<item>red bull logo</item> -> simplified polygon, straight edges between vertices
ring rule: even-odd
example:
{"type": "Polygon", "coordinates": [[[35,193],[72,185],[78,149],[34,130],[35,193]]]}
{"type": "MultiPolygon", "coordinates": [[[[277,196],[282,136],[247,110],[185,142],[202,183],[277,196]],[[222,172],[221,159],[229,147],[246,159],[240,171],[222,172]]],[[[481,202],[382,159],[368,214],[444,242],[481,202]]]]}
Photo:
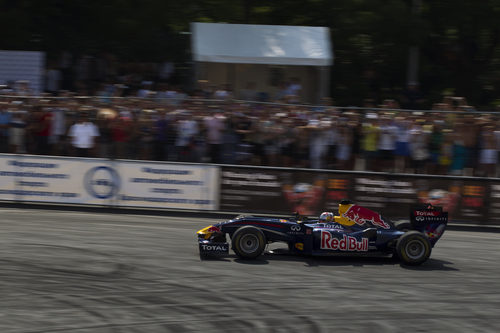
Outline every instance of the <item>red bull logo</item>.
{"type": "Polygon", "coordinates": [[[342,216],[354,222],[359,225],[363,225],[368,222],[375,226],[377,226],[385,229],[389,229],[390,227],[382,218],[379,214],[375,212],[361,206],[353,205],[347,209],[347,210],[342,216]]]}
{"type": "Polygon", "coordinates": [[[321,249],[331,250],[350,251],[355,251],[364,252],[368,251],[368,238],[361,238],[360,241],[354,237],[343,235],[343,238],[341,239],[334,237],[331,233],[326,231],[321,231],[321,249]]]}

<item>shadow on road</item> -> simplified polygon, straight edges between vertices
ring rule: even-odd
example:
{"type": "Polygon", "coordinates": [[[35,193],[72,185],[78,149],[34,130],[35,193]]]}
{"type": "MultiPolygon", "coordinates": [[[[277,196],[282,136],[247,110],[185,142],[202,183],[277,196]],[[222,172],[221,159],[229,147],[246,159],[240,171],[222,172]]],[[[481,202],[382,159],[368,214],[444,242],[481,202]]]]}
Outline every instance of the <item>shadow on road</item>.
{"type": "Polygon", "coordinates": [[[459,269],[452,267],[452,262],[431,258],[420,266],[412,266],[403,264],[397,259],[391,257],[369,256],[332,256],[316,257],[296,255],[289,254],[286,250],[277,250],[269,252],[253,260],[249,260],[241,259],[234,255],[230,255],[223,258],[213,258],[208,260],[233,260],[235,263],[247,265],[265,265],[270,264],[274,261],[284,261],[302,263],[309,267],[330,266],[334,267],[343,266],[351,266],[355,267],[370,266],[393,266],[398,265],[402,268],[411,270],[438,271],[459,271],[459,269]]]}
{"type": "Polygon", "coordinates": [[[437,271],[435,270],[442,271],[460,271],[460,269],[453,267],[449,266],[454,264],[451,262],[437,259],[429,258],[425,263],[420,266],[413,266],[405,265],[401,264],[401,267],[407,269],[412,270],[437,271]]]}

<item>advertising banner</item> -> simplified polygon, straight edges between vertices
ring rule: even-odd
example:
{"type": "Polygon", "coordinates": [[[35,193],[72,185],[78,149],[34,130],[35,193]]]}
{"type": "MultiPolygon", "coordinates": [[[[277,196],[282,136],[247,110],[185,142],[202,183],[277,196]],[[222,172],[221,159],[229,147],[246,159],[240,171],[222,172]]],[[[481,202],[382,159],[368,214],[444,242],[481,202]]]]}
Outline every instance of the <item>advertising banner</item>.
{"type": "Polygon", "coordinates": [[[65,204],[76,204],[142,207],[165,209],[215,210],[218,206],[218,168],[213,166],[121,161],[115,161],[104,159],[54,158],[20,155],[0,155],[0,200],[60,203],[65,204]]]}
{"type": "Polygon", "coordinates": [[[109,204],[113,196],[110,189],[114,187],[113,183],[104,178],[98,183],[92,182],[99,173],[112,173],[109,160],[94,160],[63,158],[43,158],[35,156],[13,155],[0,155],[0,200],[10,200],[78,204],[109,204]],[[101,195],[94,195],[99,191],[101,195]]]}
{"type": "Polygon", "coordinates": [[[488,200],[490,187],[489,182],[482,179],[450,177],[441,177],[418,175],[388,175],[368,175],[353,178],[354,190],[351,196],[358,204],[373,208],[390,217],[402,218],[407,217],[410,206],[419,203],[429,203],[433,205],[442,207],[444,211],[448,212],[450,221],[461,221],[475,223],[485,223],[488,219],[489,211],[488,200]]]}
{"type": "Polygon", "coordinates": [[[332,202],[335,195],[348,197],[347,191],[349,183],[342,174],[331,179],[328,173],[295,170],[291,169],[272,169],[256,168],[222,167],[221,176],[221,199],[220,206],[221,210],[263,213],[267,212],[282,213],[288,213],[297,212],[303,215],[313,215],[325,208],[325,198],[331,197],[332,202]],[[341,192],[329,193],[329,187],[333,187],[341,192]]]}
{"type": "Polygon", "coordinates": [[[117,197],[116,206],[132,206],[162,208],[189,209],[194,210],[215,210],[218,206],[218,167],[212,166],[157,163],[151,163],[121,162],[117,167],[117,171],[120,176],[121,185],[117,197]]]}
{"type": "Polygon", "coordinates": [[[12,163],[13,159],[0,155],[0,200],[15,200],[16,198],[15,192],[16,186],[16,178],[14,173],[16,169],[15,165],[12,163]]]}
{"type": "Polygon", "coordinates": [[[256,168],[231,166],[221,168],[221,210],[255,213],[265,213],[288,214],[295,212],[305,215],[317,216],[323,211],[337,212],[338,203],[343,199],[348,199],[360,205],[374,210],[387,217],[395,219],[407,218],[412,205],[420,203],[429,203],[441,207],[448,212],[451,220],[456,222],[483,223],[498,223],[500,219],[500,180],[460,177],[443,177],[423,175],[411,175],[353,172],[282,169],[276,168],[256,168]]]}
{"type": "Polygon", "coordinates": [[[487,219],[492,223],[499,224],[500,224],[500,180],[496,181],[493,181],[489,183],[489,191],[490,189],[489,198],[489,202],[485,202],[489,207],[489,214],[487,219]]]}

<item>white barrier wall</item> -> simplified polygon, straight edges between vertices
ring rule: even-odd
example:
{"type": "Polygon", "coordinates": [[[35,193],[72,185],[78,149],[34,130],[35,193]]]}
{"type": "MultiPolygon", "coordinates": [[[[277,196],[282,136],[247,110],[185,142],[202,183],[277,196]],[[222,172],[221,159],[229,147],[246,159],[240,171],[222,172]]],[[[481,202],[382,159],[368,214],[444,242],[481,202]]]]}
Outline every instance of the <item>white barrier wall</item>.
{"type": "Polygon", "coordinates": [[[202,210],[214,210],[218,208],[218,179],[219,171],[218,167],[212,166],[146,162],[142,163],[129,161],[114,161],[103,159],[53,158],[19,155],[0,155],[0,200],[17,201],[44,202],[67,204],[109,205],[116,206],[202,210]]]}

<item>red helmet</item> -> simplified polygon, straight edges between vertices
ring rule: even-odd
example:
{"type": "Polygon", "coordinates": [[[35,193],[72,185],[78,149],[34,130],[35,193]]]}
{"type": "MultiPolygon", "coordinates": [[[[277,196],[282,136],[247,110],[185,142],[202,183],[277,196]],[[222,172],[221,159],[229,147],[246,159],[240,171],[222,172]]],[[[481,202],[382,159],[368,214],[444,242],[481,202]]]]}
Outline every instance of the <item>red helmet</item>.
{"type": "Polygon", "coordinates": [[[334,218],[334,216],[332,212],[324,212],[320,215],[319,220],[321,222],[333,222],[334,218]]]}

